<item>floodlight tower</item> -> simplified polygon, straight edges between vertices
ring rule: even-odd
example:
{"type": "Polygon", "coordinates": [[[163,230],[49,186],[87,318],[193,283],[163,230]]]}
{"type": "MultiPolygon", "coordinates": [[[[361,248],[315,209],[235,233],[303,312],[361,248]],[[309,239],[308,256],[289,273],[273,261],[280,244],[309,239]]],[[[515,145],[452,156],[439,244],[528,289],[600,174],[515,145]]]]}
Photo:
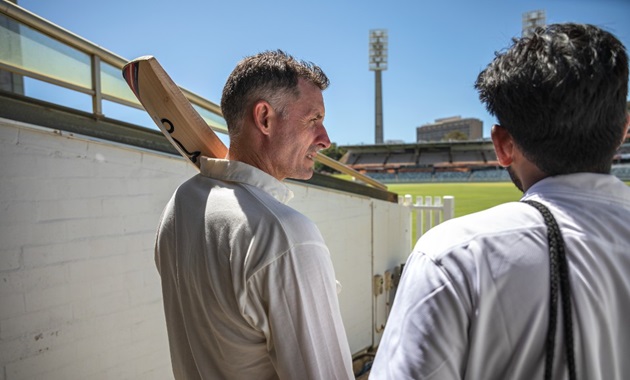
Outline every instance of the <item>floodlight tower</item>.
{"type": "Polygon", "coordinates": [[[531,36],[537,27],[544,27],[546,24],[546,15],[545,10],[538,10],[534,11],[523,13],[522,18],[522,36],[525,37],[531,36]]]}
{"type": "Polygon", "coordinates": [[[387,30],[383,29],[375,29],[370,30],[369,39],[369,70],[375,72],[375,144],[383,144],[383,122],[382,99],[382,85],[381,72],[387,69],[387,61],[388,37],[387,30]]]}

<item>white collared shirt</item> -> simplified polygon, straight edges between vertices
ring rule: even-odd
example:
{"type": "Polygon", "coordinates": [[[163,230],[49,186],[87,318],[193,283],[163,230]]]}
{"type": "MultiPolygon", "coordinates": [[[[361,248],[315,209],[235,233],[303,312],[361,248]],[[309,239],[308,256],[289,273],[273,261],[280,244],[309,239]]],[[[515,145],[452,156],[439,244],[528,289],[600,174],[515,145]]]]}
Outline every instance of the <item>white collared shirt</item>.
{"type": "Polygon", "coordinates": [[[329,252],[317,227],[308,218],[286,205],[293,195],[288,187],[268,174],[241,162],[204,158],[201,164],[201,173],[180,186],[165,208],[158,232],[156,247],[156,264],[161,275],[166,318],[174,374],[177,379],[353,379],[351,355],[339,309],[334,272],[329,252]]]}
{"type": "MultiPolygon", "coordinates": [[[[370,379],[519,379],[526,380],[543,378],[549,307],[549,266],[547,232],[542,216],[535,208],[521,202],[512,202],[443,223],[420,238],[406,264],[372,369],[370,379]]],[[[536,200],[548,206],[560,226],[566,246],[572,295],[575,356],[578,378],[594,380],[630,379],[630,188],[613,176],[581,173],[547,178],[536,183],[522,198],[536,200]]],[[[562,313],[559,309],[553,379],[566,378],[562,313]]]]}

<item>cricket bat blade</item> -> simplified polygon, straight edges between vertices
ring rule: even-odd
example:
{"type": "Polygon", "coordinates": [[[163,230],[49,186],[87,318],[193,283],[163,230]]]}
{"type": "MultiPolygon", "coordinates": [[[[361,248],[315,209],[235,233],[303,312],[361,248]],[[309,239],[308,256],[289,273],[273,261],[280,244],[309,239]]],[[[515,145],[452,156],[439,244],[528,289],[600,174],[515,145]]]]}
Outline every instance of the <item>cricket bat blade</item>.
{"type": "Polygon", "coordinates": [[[178,151],[183,156],[199,169],[201,155],[213,158],[225,158],[227,154],[227,148],[194,108],[181,90],[167,74],[154,56],[142,56],[127,63],[122,70],[123,76],[132,91],[164,135],[178,151]]]}

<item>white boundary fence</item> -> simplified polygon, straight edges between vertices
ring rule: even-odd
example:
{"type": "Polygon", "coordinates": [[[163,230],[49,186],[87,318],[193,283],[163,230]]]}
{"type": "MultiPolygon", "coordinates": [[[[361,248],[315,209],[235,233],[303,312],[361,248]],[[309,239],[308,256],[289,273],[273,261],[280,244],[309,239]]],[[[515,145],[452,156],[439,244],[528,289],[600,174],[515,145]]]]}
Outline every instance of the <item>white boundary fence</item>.
{"type": "Polygon", "coordinates": [[[412,196],[408,194],[404,196],[403,205],[410,207],[415,214],[416,228],[416,236],[413,238],[416,240],[430,229],[444,221],[454,218],[454,205],[455,201],[453,196],[446,196],[442,197],[438,196],[416,196],[416,203],[412,203],[412,196]]]}

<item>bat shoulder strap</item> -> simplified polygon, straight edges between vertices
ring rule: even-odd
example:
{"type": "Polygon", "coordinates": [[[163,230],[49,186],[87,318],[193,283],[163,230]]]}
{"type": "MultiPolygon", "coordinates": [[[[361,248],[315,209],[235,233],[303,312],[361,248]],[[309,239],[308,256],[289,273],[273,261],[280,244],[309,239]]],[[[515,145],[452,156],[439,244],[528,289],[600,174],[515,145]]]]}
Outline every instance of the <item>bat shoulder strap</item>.
{"type": "Polygon", "coordinates": [[[571,307],[571,300],[568,265],[565,253],[565,247],[561,232],[555,219],[547,207],[537,201],[527,200],[523,202],[535,207],[543,216],[547,229],[547,234],[549,249],[550,277],[550,299],[549,322],[546,341],[545,379],[553,379],[553,374],[552,370],[557,322],[558,298],[558,293],[560,293],[562,305],[562,315],[564,319],[564,333],[567,364],[569,379],[576,379],[571,307]]]}

